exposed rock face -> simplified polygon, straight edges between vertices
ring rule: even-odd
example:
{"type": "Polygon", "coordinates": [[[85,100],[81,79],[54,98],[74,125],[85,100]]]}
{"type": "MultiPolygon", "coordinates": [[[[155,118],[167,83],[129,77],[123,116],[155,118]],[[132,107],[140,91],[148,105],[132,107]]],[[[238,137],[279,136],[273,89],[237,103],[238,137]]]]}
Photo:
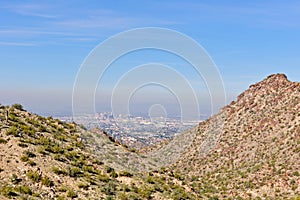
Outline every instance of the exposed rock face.
{"type": "Polygon", "coordinates": [[[198,130],[198,137],[192,146],[180,162],[175,164],[175,167],[183,173],[199,176],[200,180],[197,187],[202,189],[208,187],[213,187],[216,191],[211,192],[211,195],[216,195],[220,197],[235,197],[239,196],[245,198],[258,196],[283,197],[290,197],[300,193],[300,120],[300,83],[296,82],[290,82],[284,74],[276,74],[268,77],[262,81],[250,86],[250,88],[237,97],[238,99],[227,106],[217,115],[199,125],[198,130]],[[201,157],[201,148],[202,142],[206,136],[211,134],[211,127],[213,123],[218,118],[224,121],[222,126],[217,128],[222,128],[218,142],[209,155],[205,157],[201,157]]]}

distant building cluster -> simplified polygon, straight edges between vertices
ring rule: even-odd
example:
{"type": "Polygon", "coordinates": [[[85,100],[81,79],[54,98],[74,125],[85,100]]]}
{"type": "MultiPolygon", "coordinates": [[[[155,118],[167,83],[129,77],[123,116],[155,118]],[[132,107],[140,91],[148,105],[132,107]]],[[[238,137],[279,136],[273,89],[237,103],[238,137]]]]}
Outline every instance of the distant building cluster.
{"type": "MultiPolygon", "coordinates": [[[[102,112],[104,113],[99,113],[94,116],[88,115],[75,119],[76,123],[84,125],[85,127],[89,129],[97,127],[105,131],[120,142],[130,147],[135,148],[139,148],[155,144],[174,137],[175,135],[180,133],[198,124],[200,120],[194,120],[182,122],[181,119],[175,118],[166,118],[160,117],[152,118],[139,116],[125,115],[119,115],[114,117],[112,113],[102,112]]],[[[71,121],[73,117],[60,117],[61,120],[67,121],[71,121]]]]}

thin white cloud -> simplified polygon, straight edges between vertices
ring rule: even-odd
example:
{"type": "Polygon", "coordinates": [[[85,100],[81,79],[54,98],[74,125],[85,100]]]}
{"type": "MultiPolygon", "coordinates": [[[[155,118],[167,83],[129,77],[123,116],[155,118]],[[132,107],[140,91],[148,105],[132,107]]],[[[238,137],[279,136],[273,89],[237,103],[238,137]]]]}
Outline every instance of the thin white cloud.
{"type": "Polygon", "coordinates": [[[65,27],[78,28],[116,28],[116,29],[128,26],[134,24],[135,19],[132,18],[118,17],[98,16],[100,17],[90,17],[86,19],[75,19],[65,20],[58,22],[56,22],[57,25],[61,25],[65,27]]]}
{"type": "Polygon", "coordinates": [[[17,42],[0,42],[0,46],[37,46],[37,45],[33,43],[29,43],[17,42]]]}
{"type": "Polygon", "coordinates": [[[0,30],[0,35],[4,36],[8,36],[17,35],[15,36],[22,35],[23,37],[26,36],[30,36],[45,35],[49,35],[66,36],[86,36],[86,34],[74,33],[75,32],[51,31],[43,30],[43,28],[39,29],[29,29],[23,28],[25,29],[12,29],[0,30]]]}
{"type": "Polygon", "coordinates": [[[47,13],[49,9],[48,7],[44,5],[34,4],[12,4],[10,5],[2,6],[2,8],[7,9],[18,14],[28,16],[32,16],[44,18],[56,18],[59,16],[50,14],[47,13]]]}

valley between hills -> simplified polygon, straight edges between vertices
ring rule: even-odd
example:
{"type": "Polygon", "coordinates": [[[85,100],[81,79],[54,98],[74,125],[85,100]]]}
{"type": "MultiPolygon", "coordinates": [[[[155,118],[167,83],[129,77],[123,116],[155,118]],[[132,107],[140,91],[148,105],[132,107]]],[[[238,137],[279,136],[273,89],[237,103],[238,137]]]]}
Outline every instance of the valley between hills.
{"type": "Polygon", "coordinates": [[[11,106],[0,105],[0,199],[93,199],[197,199],[283,199],[300,200],[300,82],[292,82],[283,74],[274,74],[251,86],[217,114],[193,128],[168,141],[139,151],[128,147],[124,144],[117,143],[103,131],[99,129],[87,130],[83,127],[75,123],[69,123],[50,117],[42,117],[24,110],[20,104],[15,104],[11,106]]]}

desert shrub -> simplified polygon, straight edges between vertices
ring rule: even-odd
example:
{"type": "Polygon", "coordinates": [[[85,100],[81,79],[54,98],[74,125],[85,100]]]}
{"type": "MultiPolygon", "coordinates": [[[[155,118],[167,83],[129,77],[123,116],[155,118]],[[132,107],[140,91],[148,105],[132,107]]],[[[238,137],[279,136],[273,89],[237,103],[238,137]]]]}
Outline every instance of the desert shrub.
{"type": "Polygon", "coordinates": [[[82,189],[87,190],[89,187],[90,186],[86,183],[82,183],[82,182],[78,184],[78,187],[82,189]]]}
{"type": "Polygon", "coordinates": [[[63,174],[61,175],[67,175],[67,172],[63,170],[58,168],[59,167],[53,167],[52,170],[55,174],[59,175],[63,174]]]}
{"type": "Polygon", "coordinates": [[[36,140],[36,144],[45,145],[50,145],[52,143],[51,139],[43,136],[40,136],[42,137],[38,137],[40,138],[36,140]]]}
{"type": "Polygon", "coordinates": [[[67,136],[61,134],[57,132],[54,134],[54,138],[60,141],[67,141],[67,136]]]}
{"type": "Polygon", "coordinates": [[[75,146],[81,149],[84,149],[85,147],[85,146],[82,141],[76,141],[74,144],[75,146]]]}
{"type": "Polygon", "coordinates": [[[26,162],[30,159],[29,158],[27,155],[22,155],[20,158],[21,161],[26,162]]]}
{"type": "Polygon", "coordinates": [[[64,151],[62,147],[57,144],[52,145],[54,146],[49,146],[51,145],[46,146],[45,150],[51,153],[61,154],[65,152],[64,151]]]}
{"type": "Polygon", "coordinates": [[[37,130],[39,131],[37,132],[47,132],[47,128],[43,125],[39,125],[37,130]]]}
{"type": "Polygon", "coordinates": [[[121,176],[131,177],[134,175],[129,172],[125,171],[124,171],[122,171],[118,174],[121,176]]]}
{"type": "Polygon", "coordinates": [[[110,173],[115,171],[114,168],[108,166],[107,165],[105,169],[107,173],[110,173]]]}
{"type": "Polygon", "coordinates": [[[25,175],[34,182],[39,182],[41,179],[41,175],[38,173],[31,170],[25,175]]]}
{"type": "Polygon", "coordinates": [[[28,150],[27,150],[23,152],[24,154],[25,155],[29,157],[30,158],[36,157],[36,155],[32,152],[28,150]]]}
{"type": "Polygon", "coordinates": [[[21,182],[23,180],[19,178],[18,178],[16,174],[12,174],[11,181],[13,184],[17,184],[21,182]]]}
{"type": "Polygon", "coordinates": [[[76,167],[68,167],[67,170],[67,172],[70,177],[79,177],[83,175],[82,170],[81,172],[80,168],[76,167]]]}
{"type": "Polygon", "coordinates": [[[65,200],[65,196],[59,196],[55,199],[58,200],[65,200]]]}
{"type": "Polygon", "coordinates": [[[24,125],[19,125],[20,131],[25,134],[30,136],[34,136],[35,132],[35,130],[32,126],[24,125]]]}
{"type": "Polygon", "coordinates": [[[299,172],[297,171],[296,171],[292,173],[294,174],[292,175],[296,176],[300,176],[299,172]]]}
{"type": "Polygon", "coordinates": [[[77,196],[77,194],[73,191],[75,190],[69,189],[67,192],[67,197],[74,198],[78,197],[77,196]]]}
{"type": "Polygon", "coordinates": [[[67,159],[71,161],[75,161],[80,157],[77,152],[73,151],[68,151],[70,152],[67,152],[64,154],[67,159]]]}
{"type": "Polygon", "coordinates": [[[15,126],[11,126],[10,129],[7,130],[6,134],[8,135],[12,135],[16,137],[18,136],[18,128],[15,126]]]}
{"type": "Polygon", "coordinates": [[[108,176],[105,174],[100,174],[96,177],[102,182],[109,182],[110,180],[109,176],[108,176]]]}
{"type": "Polygon", "coordinates": [[[148,176],[146,180],[148,183],[152,184],[156,183],[155,182],[152,176],[148,176]]]}
{"type": "Polygon", "coordinates": [[[46,147],[45,146],[41,146],[37,148],[37,152],[43,155],[46,155],[47,154],[46,149],[46,147]]]}
{"type": "Polygon", "coordinates": [[[7,142],[8,141],[3,138],[0,138],[0,144],[6,144],[7,142]]]}
{"type": "Polygon", "coordinates": [[[66,160],[63,156],[59,154],[55,154],[54,157],[55,160],[62,162],[66,162],[66,160]]]}
{"type": "Polygon", "coordinates": [[[93,166],[85,165],[82,167],[83,170],[87,172],[96,174],[97,173],[93,166]]]}
{"type": "Polygon", "coordinates": [[[46,177],[43,177],[41,181],[43,185],[50,187],[54,186],[54,182],[52,180],[51,181],[49,177],[45,176],[46,177]]]}
{"type": "Polygon", "coordinates": [[[118,174],[114,171],[113,170],[110,174],[111,177],[113,178],[117,178],[118,176],[118,174]]]}
{"type": "Polygon", "coordinates": [[[14,193],[14,188],[10,186],[0,186],[0,194],[7,197],[11,197],[18,196],[18,195],[15,191],[14,193]]]}
{"type": "Polygon", "coordinates": [[[63,185],[59,188],[58,187],[58,191],[61,192],[66,192],[67,191],[67,187],[63,185]]]}
{"type": "Polygon", "coordinates": [[[30,159],[26,162],[31,166],[35,166],[37,164],[32,160],[30,159]]]}
{"type": "Polygon", "coordinates": [[[138,194],[144,199],[150,199],[151,198],[152,190],[151,188],[148,188],[144,186],[143,187],[138,189],[138,194]]]}
{"type": "Polygon", "coordinates": [[[13,103],[12,108],[22,111],[24,111],[24,109],[22,105],[20,104],[16,104],[18,103],[14,104],[13,103]]]}
{"type": "Polygon", "coordinates": [[[32,191],[31,190],[28,186],[24,185],[16,187],[16,192],[18,192],[22,194],[25,194],[32,195],[32,191]]]}
{"type": "Polygon", "coordinates": [[[12,121],[17,123],[21,123],[21,122],[18,118],[16,114],[12,112],[9,112],[8,119],[12,121]]]}
{"type": "Polygon", "coordinates": [[[117,186],[114,182],[110,181],[101,188],[101,191],[107,195],[115,195],[117,186]]]}

